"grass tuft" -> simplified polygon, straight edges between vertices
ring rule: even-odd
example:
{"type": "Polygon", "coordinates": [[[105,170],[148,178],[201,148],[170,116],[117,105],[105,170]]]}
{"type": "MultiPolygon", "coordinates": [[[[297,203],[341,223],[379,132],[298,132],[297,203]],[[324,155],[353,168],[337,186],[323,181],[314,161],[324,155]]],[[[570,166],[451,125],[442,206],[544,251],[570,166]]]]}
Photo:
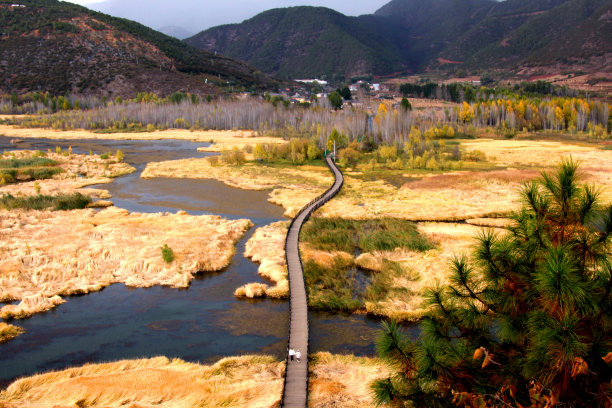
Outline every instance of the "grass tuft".
{"type": "Polygon", "coordinates": [[[161,252],[163,260],[168,264],[173,262],[175,258],[175,256],[173,250],[166,244],[165,243],[163,247],[161,247],[161,252]]]}
{"type": "Polygon", "coordinates": [[[0,322],[0,344],[7,342],[13,339],[24,332],[22,328],[15,326],[2,322],[0,322]]]}
{"type": "Polygon", "coordinates": [[[355,282],[349,278],[348,271],[349,263],[340,257],[334,258],[334,265],[330,268],[323,266],[311,260],[304,263],[304,275],[306,284],[308,288],[308,299],[309,307],[316,310],[339,311],[352,312],[363,307],[364,305],[361,299],[355,299],[353,296],[355,282]]]}
{"type": "Polygon", "coordinates": [[[43,210],[52,209],[56,211],[63,211],[86,208],[93,200],[89,197],[77,192],[72,194],[64,194],[53,196],[39,194],[34,196],[16,197],[10,194],[5,194],[0,197],[0,208],[11,210],[17,209],[32,210],[43,210]]]}

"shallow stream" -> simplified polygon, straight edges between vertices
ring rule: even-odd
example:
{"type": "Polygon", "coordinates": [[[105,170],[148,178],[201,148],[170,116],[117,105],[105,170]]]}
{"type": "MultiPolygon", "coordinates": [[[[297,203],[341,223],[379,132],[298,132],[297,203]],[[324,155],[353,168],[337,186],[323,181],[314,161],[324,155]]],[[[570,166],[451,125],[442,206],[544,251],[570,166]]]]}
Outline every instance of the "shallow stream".
{"type": "MultiPolygon", "coordinates": [[[[221,272],[202,274],[192,281],[190,288],[181,290],[164,287],[136,289],[117,283],[97,293],[66,298],[67,302],[48,312],[13,323],[24,328],[26,333],[0,347],[0,388],[5,387],[17,377],[89,363],[163,355],[196,362],[213,362],[222,357],[253,353],[264,353],[283,358],[287,344],[288,316],[288,302],[269,300],[238,300],[233,295],[234,290],[245,283],[265,281],[257,274],[258,265],[243,256],[245,244],[256,228],[283,219],[283,208],[267,202],[267,192],[234,189],[214,180],[172,179],[141,179],[140,174],[148,162],[208,156],[212,153],[199,153],[196,148],[207,145],[175,140],[147,141],[62,141],[39,139],[29,139],[16,145],[10,144],[10,138],[0,137],[0,150],[30,149],[46,151],[59,146],[66,150],[71,145],[74,153],[102,153],[119,149],[125,153],[125,161],[137,168],[137,172],[117,179],[109,184],[94,186],[110,191],[116,206],[136,212],[173,212],[184,210],[193,215],[217,214],[230,219],[249,218],[255,225],[237,245],[237,251],[230,266],[221,272]]],[[[374,355],[374,342],[379,326],[378,322],[365,316],[310,312],[311,352],[328,351],[335,353],[353,353],[357,355],[374,355]]]]}

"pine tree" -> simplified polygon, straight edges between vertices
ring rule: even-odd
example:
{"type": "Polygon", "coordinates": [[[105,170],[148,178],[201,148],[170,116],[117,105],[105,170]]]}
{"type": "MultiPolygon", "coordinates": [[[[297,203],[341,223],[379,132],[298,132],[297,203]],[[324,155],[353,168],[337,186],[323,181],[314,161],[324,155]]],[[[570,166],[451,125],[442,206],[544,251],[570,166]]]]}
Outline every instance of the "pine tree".
{"type": "Polygon", "coordinates": [[[612,231],[612,206],[605,208],[599,204],[598,193],[594,187],[578,184],[578,167],[572,160],[563,162],[555,174],[542,174],[541,180],[526,185],[522,192],[523,208],[513,216],[513,224],[502,234],[484,231],[479,235],[471,263],[466,257],[457,257],[452,263],[453,274],[450,285],[431,289],[427,295],[431,310],[421,323],[422,335],[417,342],[407,341],[395,323],[385,324],[377,345],[380,356],[392,364],[398,374],[373,384],[378,405],[429,407],[446,406],[485,407],[607,407],[611,406],[612,352],[612,273],[610,235],[612,231]]]}

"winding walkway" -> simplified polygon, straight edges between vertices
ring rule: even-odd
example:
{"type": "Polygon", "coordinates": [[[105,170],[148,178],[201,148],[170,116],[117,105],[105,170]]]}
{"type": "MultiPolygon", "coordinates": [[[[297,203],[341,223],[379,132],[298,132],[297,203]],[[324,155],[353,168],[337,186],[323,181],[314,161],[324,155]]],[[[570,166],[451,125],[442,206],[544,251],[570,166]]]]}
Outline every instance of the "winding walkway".
{"type": "Polygon", "coordinates": [[[309,332],[307,297],[301,260],[298,246],[299,234],[303,223],[307,221],[311,214],[336,195],[342,187],[344,179],[342,174],[329,155],[326,159],[327,165],[334,174],[335,180],[333,186],[320,196],[304,207],[292,221],[285,243],[286,257],[290,286],[290,314],[289,347],[300,351],[302,356],[301,362],[287,360],[287,364],[282,401],[282,407],[296,407],[303,408],[307,406],[308,388],[308,354],[309,332]]]}

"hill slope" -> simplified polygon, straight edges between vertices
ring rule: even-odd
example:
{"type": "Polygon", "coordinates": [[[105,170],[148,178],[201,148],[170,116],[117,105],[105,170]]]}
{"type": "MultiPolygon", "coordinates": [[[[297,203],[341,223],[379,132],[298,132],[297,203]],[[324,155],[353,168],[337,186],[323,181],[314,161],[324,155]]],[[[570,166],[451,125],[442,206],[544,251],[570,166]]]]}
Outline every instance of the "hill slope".
{"type": "Polygon", "coordinates": [[[21,0],[17,6],[13,0],[0,0],[0,75],[3,79],[0,88],[1,92],[49,91],[55,94],[70,93],[103,93],[114,95],[131,96],[140,90],[165,94],[176,91],[213,92],[212,86],[204,84],[204,77],[217,78],[231,78],[242,84],[262,85],[270,80],[244,63],[193,48],[180,41],[128,20],[114,18],[73,4],[51,0],[21,0]]]}
{"type": "Polygon", "coordinates": [[[403,26],[408,33],[406,37],[400,39],[402,46],[406,51],[405,57],[419,62],[418,66],[423,67],[431,60],[437,58],[439,53],[459,37],[484,18],[492,7],[497,3],[493,0],[393,0],[374,13],[375,17],[386,17],[403,26]]]}
{"type": "Polygon", "coordinates": [[[352,18],[328,9],[305,7],[270,10],[242,23],[212,28],[186,40],[191,45],[245,60],[265,72],[296,78],[305,76],[336,75],[348,78],[364,74],[385,75],[405,70],[422,72],[432,69],[453,69],[460,66],[472,71],[500,70],[518,72],[529,66],[541,66],[561,72],[566,69],[595,72],[610,69],[606,61],[612,58],[612,0],[508,0],[501,2],[490,0],[392,0],[374,14],[352,18]]]}
{"type": "Polygon", "coordinates": [[[566,63],[580,59],[583,64],[593,58],[612,51],[612,25],[603,17],[612,7],[612,0],[509,0],[493,7],[486,17],[441,53],[448,59],[457,59],[472,67],[480,65],[491,67],[528,64],[543,65],[566,63]]]}
{"type": "Polygon", "coordinates": [[[187,43],[199,48],[222,53],[231,57],[243,60],[265,72],[293,78],[338,74],[348,77],[373,73],[391,73],[404,70],[406,66],[401,50],[374,26],[362,23],[360,19],[346,16],[327,8],[307,7],[293,7],[289,8],[269,10],[241,23],[216,27],[202,32],[186,40],[187,43]]]}

